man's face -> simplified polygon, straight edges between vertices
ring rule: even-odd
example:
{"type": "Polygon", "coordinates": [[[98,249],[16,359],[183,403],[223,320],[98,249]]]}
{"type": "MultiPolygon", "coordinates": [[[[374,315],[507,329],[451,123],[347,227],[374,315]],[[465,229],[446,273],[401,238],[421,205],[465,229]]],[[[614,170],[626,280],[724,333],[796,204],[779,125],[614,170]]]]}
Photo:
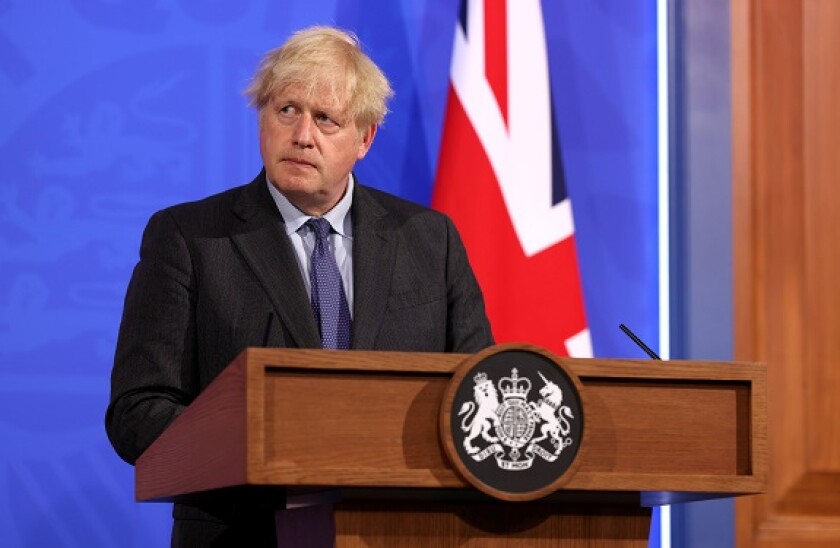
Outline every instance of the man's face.
{"type": "Polygon", "coordinates": [[[357,160],[363,158],[369,149],[376,131],[375,125],[360,130],[347,113],[346,101],[337,101],[325,86],[308,95],[300,86],[292,85],[275,94],[260,112],[260,148],[269,181],[300,210],[311,215],[320,215],[330,210],[342,198],[347,186],[349,174],[357,160]]]}

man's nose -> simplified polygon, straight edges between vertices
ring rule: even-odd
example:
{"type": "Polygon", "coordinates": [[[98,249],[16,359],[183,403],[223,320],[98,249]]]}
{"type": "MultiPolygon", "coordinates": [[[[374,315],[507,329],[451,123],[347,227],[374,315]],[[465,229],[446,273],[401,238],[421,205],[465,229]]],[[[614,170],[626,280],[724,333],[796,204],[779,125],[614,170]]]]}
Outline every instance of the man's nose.
{"type": "Polygon", "coordinates": [[[307,113],[303,113],[298,119],[293,131],[293,141],[295,145],[305,148],[311,147],[313,144],[312,124],[314,122],[311,115],[307,113]]]}

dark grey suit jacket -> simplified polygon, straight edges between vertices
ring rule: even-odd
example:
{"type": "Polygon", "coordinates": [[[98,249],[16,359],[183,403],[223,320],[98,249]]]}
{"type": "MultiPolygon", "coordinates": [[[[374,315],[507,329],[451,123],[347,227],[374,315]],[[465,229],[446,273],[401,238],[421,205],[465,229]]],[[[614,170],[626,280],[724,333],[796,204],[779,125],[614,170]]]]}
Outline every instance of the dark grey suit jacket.
{"type": "MultiPolygon", "coordinates": [[[[127,291],[112,375],[111,401],[105,418],[108,435],[119,456],[132,464],[163,430],[246,346],[320,348],[320,338],[294,252],[262,172],[253,182],[199,201],[180,205],[155,213],[144,232],[140,256],[127,291]]],[[[354,291],[353,349],[453,352],[475,352],[493,343],[482,296],[452,221],[442,214],[382,192],[356,184],[352,203],[354,291]]]]}

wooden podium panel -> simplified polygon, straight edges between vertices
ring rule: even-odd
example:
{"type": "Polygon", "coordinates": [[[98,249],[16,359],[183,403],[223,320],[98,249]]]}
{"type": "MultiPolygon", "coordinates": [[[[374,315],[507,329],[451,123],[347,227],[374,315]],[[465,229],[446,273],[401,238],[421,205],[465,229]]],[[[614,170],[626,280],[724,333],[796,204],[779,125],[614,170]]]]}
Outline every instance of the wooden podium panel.
{"type": "Polygon", "coordinates": [[[421,548],[451,546],[483,548],[488,547],[526,546],[533,548],[578,548],[597,538],[597,545],[604,548],[630,546],[644,547],[648,546],[650,509],[635,505],[608,505],[590,506],[573,503],[522,504],[501,502],[461,504],[443,503],[430,508],[426,505],[415,503],[391,503],[364,505],[349,503],[336,513],[337,544],[345,548],[393,548],[395,537],[400,539],[398,545],[402,548],[421,548]],[[399,519],[409,514],[414,519],[399,519]]]}
{"type": "Polygon", "coordinates": [[[483,539],[487,524],[519,523],[496,540],[522,538],[522,545],[539,546],[533,538],[563,538],[563,531],[581,531],[580,527],[604,540],[615,527],[622,531],[615,545],[631,545],[648,540],[649,504],[760,492],[766,479],[765,372],[761,365],[698,362],[578,359],[559,359],[581,379],[585,429],[579,469],[558,495],[536,503],[502,503],[462,496],[474,492],[447,461],[438,432],[438,416],[443,394],[454,371],[470,355],[276,349],[246,349],[172,424],[136,463],[136,495],[138,500],[185,500],[203,492],[235,487],[278,486],[286,495],[339,488],[344,490],[335,515],[336,535],[348,547],[363,536],[367,547],[378,534],[394,543],[387,528],[398,522],[400,535],[416,530],[421,537],[434,530],[462,539],[483,539]],[[624,493],[618,503],[596,498],[624,493]],[[623,519],[633,521],[633,526],[620,525],[623,519]],[[587,517],[579,524],[575,512],[587,517]],[[586,496],[598,499],[587,506],[586,496]],[[525,517],[544,516],[535,521],[525,517]]]}

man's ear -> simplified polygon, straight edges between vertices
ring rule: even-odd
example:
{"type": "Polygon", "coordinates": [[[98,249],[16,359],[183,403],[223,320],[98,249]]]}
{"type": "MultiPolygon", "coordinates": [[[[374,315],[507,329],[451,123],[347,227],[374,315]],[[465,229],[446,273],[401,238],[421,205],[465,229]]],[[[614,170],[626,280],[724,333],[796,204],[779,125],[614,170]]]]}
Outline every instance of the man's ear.
{"type": "Polygon", "coordinates": [[[360,160],[368,153],[378,129],[377,124],[372,124],[361,131],[361,140],[356,158],[360,160]]]}

